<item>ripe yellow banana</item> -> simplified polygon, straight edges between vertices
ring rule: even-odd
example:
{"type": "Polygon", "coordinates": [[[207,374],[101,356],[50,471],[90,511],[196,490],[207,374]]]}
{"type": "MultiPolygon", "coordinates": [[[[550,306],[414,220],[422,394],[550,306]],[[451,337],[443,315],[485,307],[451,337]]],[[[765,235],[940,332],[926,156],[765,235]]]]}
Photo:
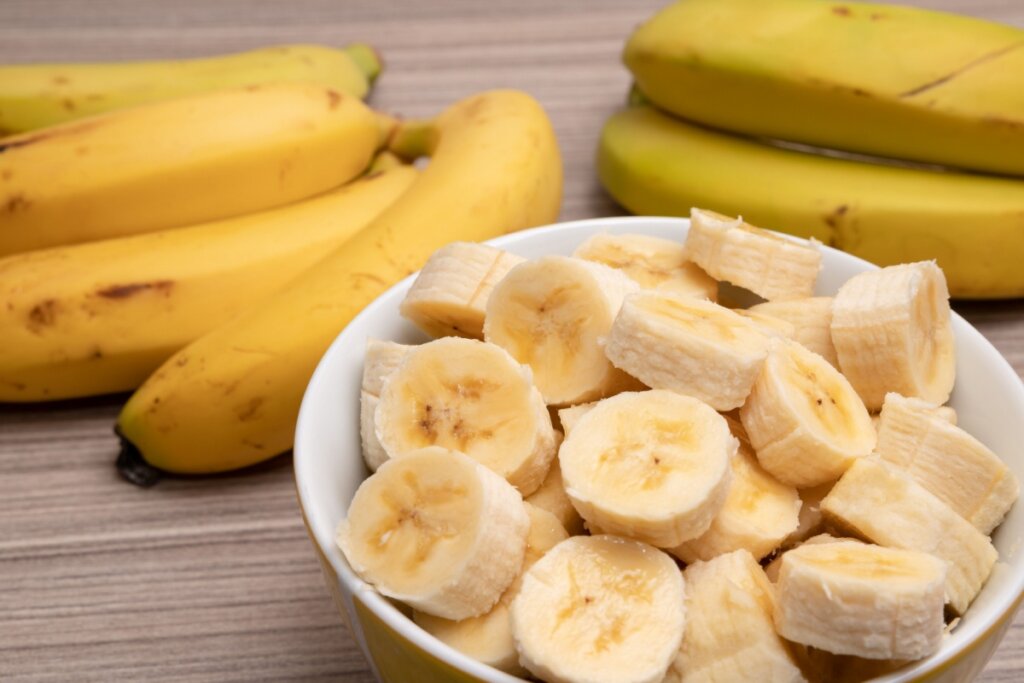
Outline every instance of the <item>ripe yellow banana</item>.
{"type": "Polygon", "coordinates": [[[23,251],[177,227],[279,206],[337,187],[364,171],[379,141],[378,119],[360,100],[324,86],[305,84],[274,84],[213,93],[122,110],[0,140],[0,256],[23,251]]]}
{"type": "MultiPolygon", "coordinates": [[[[121,471],[131,478],[138,453],[153,466],[176,472],[213,472],[233,469],[264,460],[291,447],[301,396],[315,365],[331,341],[362,308],[392,284],[419,268],[437,248],[456,240],[480,240],[554,220],[558,214],[562,184],[561,161],[551,124],[538,103],[519,91],[493,91],[472,96],[449,107],[429,128],[412,123],[415,130],[434,132],[412,136],[426,142],[433,160],[409,190],[370,225],[281,293],[191,344],[167,361],[126,403],[117,425],[126,442],[121,471]]],[[[399,129],[396,140],[399,144],[410,139],[399,129]]]]}
{"type": "Polygon", "coordinates": [[[633,33],[623,55],[642,92],[659,107],[689,119],[733,131],[879,155],[1024,176],[1024,30],[961,16],[891,5],[810,0],[681,0],[663,10],[633,33]]]}
{"type": "Polygon", "coordinates": [[[1024,258],[1024,181],[887,166],[792,151],[717,132],[671,118],[648,107],[634,107],[613,115],[602,132],[597,165],[602,183],[619,203],[637,214],[689,216],[691,207],[700,206],[743,218],[762,227],[814,238],[881,265],[936,259],[945,272],[954,298],[1006,298],[1024,295],[1024,271],[1018,266],[1024,258]]]}
{"type": "Polygon", "coordinates": [[[279,45],[239,53],[194,59],[113,63],[63,64],[33,64],[0,66],[0,136],[22,132],[125,107],[218,90],[278,82],[306,82],[319,84],[362,99],[383,66],[372,48],[363,44],[354,44],[342,49],[313,45],[279,45]]]}
{"type": "Polygon", "coordinates": [[[278,290],[370,222],[409,187],[418,174],[411,166],[399,166],[309,200],[276,209],[196,226],[14,255],[0,261],[0,327],[0,401],[40,401],[84,396],[133,389],[174,352],[249,306],[278,290]]]}

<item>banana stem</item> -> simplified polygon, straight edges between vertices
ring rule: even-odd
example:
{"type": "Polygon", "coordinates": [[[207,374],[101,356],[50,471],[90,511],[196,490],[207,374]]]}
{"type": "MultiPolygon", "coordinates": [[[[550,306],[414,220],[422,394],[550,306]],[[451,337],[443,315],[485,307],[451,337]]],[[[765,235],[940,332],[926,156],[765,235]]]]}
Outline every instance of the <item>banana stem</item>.
{"type": "Polygon", "coordinates": [[[434,121],[429,120],[410,120],[400,122],[393,132],[387,144],[387,149],[400,157],[409,161],[432,154],[439,139],[437,128],[434,121]]]}
{"type": "Polygon", "coordinates": [[[133,444],[115,427],[115,433],[119,439],[121,448],[116,461],[116,468],[121,476],[130,483],[143,488],[148,488],[158,483],[163,476],[162,472],[146,462],[138,448],[133,444]]]}
{"type": "Polygon", "coordinates": [[[352,59],[357,66],[366,76],[370,84],[372,85],[384,67],[384,63],[378,52],[370,45],[363,43],[355,43],[345,47],[344,50],[352,59]]]}

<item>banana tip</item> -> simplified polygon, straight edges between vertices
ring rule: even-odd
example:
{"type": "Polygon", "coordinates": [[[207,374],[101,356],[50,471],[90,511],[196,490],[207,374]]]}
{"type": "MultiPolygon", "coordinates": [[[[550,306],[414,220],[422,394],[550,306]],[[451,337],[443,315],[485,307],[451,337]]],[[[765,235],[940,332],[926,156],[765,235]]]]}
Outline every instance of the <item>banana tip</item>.
{"type": "Polygon", "coordinates": [[[147,488],[157,483],[162,477],[162,473],[145,461],[139,449],[122,435],[119,430],[114,429],[120,442],[120,451],[116,460],[116,466],[121,477],[130,483],[140,487],[147,488]]]}

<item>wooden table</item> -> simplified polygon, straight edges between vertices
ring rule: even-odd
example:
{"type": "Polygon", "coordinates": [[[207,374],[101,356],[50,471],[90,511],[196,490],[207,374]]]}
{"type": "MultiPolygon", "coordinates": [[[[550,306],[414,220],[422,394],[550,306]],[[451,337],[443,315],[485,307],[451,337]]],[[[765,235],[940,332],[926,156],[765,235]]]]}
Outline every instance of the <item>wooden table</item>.
{"type": "MultiPolygon", "coordinates": [[[[243,474],[196,480],[170,479],[147,491],[121,482],[112,466],[117,447],[110,428],[124,396],[52,405],[0,408],[0,679],[55,681],[271,681],[328,679],[367,683],[373,679],[329,601],[295,503],[290,457],[282,457],[243,474]]],[[[662,0],[526,0],[479,2],[475,0],[178,0],[162,3],[134,0],[0,0],[0,62],[182,57],[242,49],[273,43],[369,41],[381,49],[388,66],[370,102],[378,107],[408,115],[430,115],[459,97],[490,87],[515,87],[531,92],[545,105],[557,129],[566,163],[564,220],[620,213],[597,185],[591,160],[601,122],[622,103],[629,79],[618,58],[624,39],[662,0]]],[[[1024,313],[1019,302],[962,305],[958,307],[1024,374],[1024,313]]],[[[982,678],[987,681],[1024,680],[1024,616],[1018,619],[982,678]]],[[[1024,26],[1024,3],[1019,0],[918,0],[915,4],[970,13],[1024,26]]]]}

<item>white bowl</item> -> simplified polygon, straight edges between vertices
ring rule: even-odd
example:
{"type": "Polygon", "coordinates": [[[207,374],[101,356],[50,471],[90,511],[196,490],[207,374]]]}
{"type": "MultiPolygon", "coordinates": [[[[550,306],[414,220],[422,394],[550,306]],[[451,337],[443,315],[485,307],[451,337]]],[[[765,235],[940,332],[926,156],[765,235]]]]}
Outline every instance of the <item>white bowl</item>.
{"type": "MultiPolygon", "coordinates": [[[[521,680],[478,663],[432,638],[354,574],[334,543],[334,532],[360,482],[368,475],[360,455],[359,399],[364,348],[369,337],[416,344],[427,339],[398,314],[399,304],[415,276],[410,276],[384,293],[347,326],[324,355],[306,390],[297,426],[294,463],[299,501],[310,537],[317,550],[330,593],[379,680],[389,683],[469,681],[512,683],[521,680]]],[[[877,681],[969,680],[979,674],[1008,627],[1024,592],[1024,558],[1019,550],[1024,524],[1024,506],[1016,505],[993,537],[1001,562],[961,622],[937,654],[877,681]]],[[[1001,456],[1020,480],[1024,481],[1024,387],[1013,369],[984,337],[955,313],[953,323],[957,347],[957,383],[949,404],[957,411],[959,424],[1001,456]]],[[[529,258],[550,254],[571,254],[577,245],[595,233],[640,233],[682,241],[690,224],[686,219],[623,217],[571,222],[509,234],[489,243],[529,258]]],[[[839,251],[823,246],[823,267],[816,293],[829,296],[852,275],[876,266],[839,251]]]]}

